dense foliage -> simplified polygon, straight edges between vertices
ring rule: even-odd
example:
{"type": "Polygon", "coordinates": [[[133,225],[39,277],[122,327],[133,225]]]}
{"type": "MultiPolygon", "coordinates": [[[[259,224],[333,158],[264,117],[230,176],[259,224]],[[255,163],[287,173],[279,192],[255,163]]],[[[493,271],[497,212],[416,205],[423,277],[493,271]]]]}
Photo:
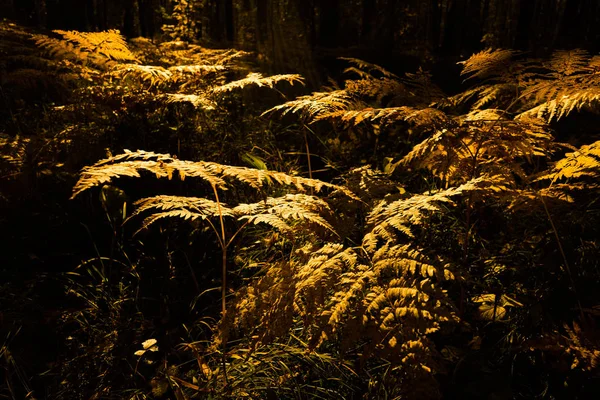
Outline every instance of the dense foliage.
{"type": "Polygon", "coordinates": [[[591,121],[598,121],[600,58],[582,50],[558,51],[541,60],[506,49],[486,49],[461,62],[464,91],[448,96],[425,70],[399,75],[355,57],[340,59],[348,67],[317,92],[306,94],[303,77],[297,74],[265,75],[257,71],[252,53],[209,49],[187,42],[196,26],[182,20],[187,2],[181,2],[176,24],[165,29],[175,40],[159,44],[140,38],[127,42],[118,31],[86,32],[56,30],[48,36],[5,23],[0,26],[1,84],[0,166],[3,237],[1,301],[3,398],[178,398],[396,398],[400,399],[473,398],[588,398],[599,394],[600,342],[596,325],[600,307],[599,233],[600,143],[591,121]]]}

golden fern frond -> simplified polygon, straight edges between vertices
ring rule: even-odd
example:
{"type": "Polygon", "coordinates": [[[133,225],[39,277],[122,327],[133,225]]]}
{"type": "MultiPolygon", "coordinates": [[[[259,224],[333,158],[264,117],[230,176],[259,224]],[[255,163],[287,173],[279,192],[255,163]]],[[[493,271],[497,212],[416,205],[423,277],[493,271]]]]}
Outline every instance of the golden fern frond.
{"type": "MultiPolygon", "coordinates": [[[[355,346],[361,337],[366,338],[374,345],[363,349],[367,356],[379,348],[388,359],[397,357],[399,362],[411,354],[419,353],[418,348],[425,352],[434,351],[426,336],[439,330],[442,324],[457,321],[453,308],[444,291],[437,287],[436,282],[455,279],[453,273],[445,266],[439,266],[416,249],[409,246],[394,246],[384,245],[373,255],[371,266],[354,263],[349,265],[336,286],[336,292],[326,304],[321,313],[320,325],[316,333],[320,335],[320,342],[328,339],[338,331],[342,333],[343,341],[350,339],[349,346],[355,346]]],[[[413,365],[420,366],[422,362],[417,362],[413,365]]],[[[432,366],[429,361],[422,364],[432,366]]]]}
{"type": "Polygon", "coordinates": [[[234,212],[224,203],[219,203],[203,198],[161,195],[139,200],[133,203],[138,207],[132,216],[133,217],[151,210],[152,214],[144,219],[141,227],[137,232],[147,229],[151,225],[160,220],[168,218],[179,218],[185,220],[194,221],[198,219],[204,219],[222,216],[227,217],[234,217],[234,212]]]}
{"type": "Polygon", "coordinates": [[[111,29],[106,31],[98,32],[88,32],[68,31],[58,30],[54,31],[62,36],[66,40],[75,44],[85,52],[101,54],[107,58],[121,62],[128,61],[136,61],[135,57],[131,52],[128,47],[125,39],[118,30],[111,29]]]}
{"type": "Polygon", "coordinates": [[[317,317],[328,299],[329,292],[337,286],[339,282],[339,277],[345,272],[355,267],[358,260],[356,253],[351,249],[345,248],[342,244],[328,243],[316,251],[312,252],[310,258],[304,263],[300,263],[295,274],[296,284],[295,288],[296,292],[295,302],[299,312],[308,325],[317,317]]]}
{"type": "Polygon", "coordinates": [[[497,202],[503,198],[510,198],[514,193],[514,189],[515,183],[504,174],[492,175],[484,174],[463,184],[454,189],[452,195],[469,195],[472,201],[485,201],[489,199],[492,201],[497,202]]]}
{"type": "Polygon", "coordinates": [[[222,72],[226,70],[226,67],[222,65],[198,64],[196,65],[181,65],[173,66],[168,68],[169,71],[174,74],[187,75],[205,75],[205,74],[222,72]]]}
{"type": "Polygon", "coordinates": [[[372,73],[376,72],[387,78],[397,78],[397,76],[383,68],[377,65],[355,58],[339,57],[338,59],[346,61],[354,66],[347,68],[342,72],[347,73],[354,73],[358,74],[361,78],[366,79],[375,79],[372,73]]]}
{"type": "Polygon", "coordinates": [[[231,64],[234,60],[242,59],[251,55],[252,53],[240,50],[235,50],[233,49],[225,51],[226,52],[212,51],[207,49],[203,49],[202,58],[212,64],[219,65],[226,65],[231,64]],[[205,56],[210,55],[207,57],[205,56]]]}
{"type": "Polygon", "coordinates": [[[438,130],[455,126],[455,121],[444,112],[434,108],[425,108],[423,109],[416,109],[404,117],[404,120],[409,123],[414,127],[419,128],[423,128],[427,130],[438,130]]]}
{"type": "Polygon", "coordinates": [[[578,89],[562,91],[557,94],[558,97],[545,102],[520,114],[517,118],[525,116],[533,116],[538,118],[542,118],[550,122],[555,118],[557,119],[567,116],[572,112],[576,110],[580,111],[582,108],[596,106],[600,100],[600,89],[595,86],[591,87],[582,87],[578,89]]]}
{"type": "Polygon", "coordinates": [[[506,122],[508,114],[504,111],[500,109],[491,108],[487,108],[482,110],[476,108],[472,110],[466,115],[461,117],[463,121],[472,122],[478,121],[489,122],[506,122]]]}
{"type": "Polygon", "coordinates": [[[125,149],[123,153],[115,156],[112,156],[106,159],[98,161],[94,166],[100,166],[112,164],[125,161],[135,161],[139,160],[148,161],[160,161],[167,162],[171,160],[171,156],[167,154],[153,153],[155,152],[140,150],[132,151],[125,149]]]}
{"type": "Polygon", "coordinates": [[[186,89],[190,87],[198,87],[196,86],[206,87],[217,84],[221,85],[225,78],[224,73],[228,69],[222,65],[198,64],[192,65],[179,65],[167,68],[171,74],[170,83],[180,84],[180,90],[186,89]]]}
{"type": "Polygon", "coordinates": [[[284,196],[275,198],[271,197],[262,202],[251,204],[240,204],[233,209],[234,214],[241,220],[245,220],[255,224],[264,223],[272,226],[284,232],[289,232],[292,228],[285,222],[290,220],[297,221],[302,221],[320,226],[334,233],[335,231],[331,224],[321,215],[331,215],[332,212],[328,204],[320,198],[303,194],[289,194],[284,196]]]}
{"type": "Polygon", "coordinates": [[[418,249],[411,245],[392,245],[386,244],[376,250],[372,257],[374,268],[378,275],[385,275],[391,272],[395,276],[422,278],[434,278],[439,282],[455,279],[454,275],[447,265],[436,263],[424,255],[422,249],[418,249]]]}
{"type": "Polygon", "coordinates": [[[115,178],[122,176],[139,177],[141,171],[153,174],[158,178],[166,178],[171,179],[176,176],[183,180],[187,177],[194,177],[201,178],[212,186],[225,190],[229,187],[225,179],[231,179],[238,182],[242,182],[258,190],[262,188],[264,184],[274,182],[286,186],[294,186],[297,190],[302,191],[313,189],[317,192],[326,189],[343,194],[353,199],[359,200],[352,192],[341,186],[331,184],[318,180],[289,175],[281,172],[231,166],[208,162],[195,162],[178,160],[167,154],[160,154],[143,151],[132,152],[127,150],[124,154],[108,158],[82,170],[79,181],[74,188],[73,198],[90,188],[111,182],[115,178]]]}
{"type": "Polygon", "coordinates": [[[277,75],[266,77],[259,73],[249,73],[246,78],[228,83],[224,85],[216,87],[212,89],[212,93],[221,93],[244,88],[248,86],[267,87],[273,89],[278,82],[284,81],[291,84],[298,83],[304,85],[304,81],[303,77],[297,74],[277,75]]]}
{"type": "Polygon", "coordinates": [[[289,221],[318,225],[336,234],[334,229],[331,225],[322,215],[331,214],[331,210],[326,202],[316,197],[299,194],[289,194],[282,197],[268,198],[261,202],[250,204],[240,204],[232,208],[226,204],[202,198],[179,196],[162,195],[141,199],[134,203],[138,207],[131,217],[132,218],[150,211],[150,215],[143,220],[142,225],[138,232],[147,228],[159,220],[170,218],[177,218],[191,221],[200,220],[216,217],[231,217],[242,222],[254,224],[265,224],[285,233],[291,232],[293,228],[288,222],[289,221]]]}
{"type": "MultiPolygon", "coordinates": [[[[150,210],[155,211],[187,210],[196,214],[210,217],[219,216],[219,204],[209,199],[183,196],[178,196],[160,195],[139,200],[135,202],[136,208],[134,215],[140,214],[150,210]]],[[[220,203],[223,216],[234,216],[235,212],[224,203],[220,203]]]]}
{"type": "Polygon", "coordinates": [[[428,170],[443,180],[456,180],[455,175],[460,175],[464,168],[461,161],[467,159],[470,155],[470,149],[461,143],[462,130],[448,129],[437,130],[433,135],[418,144],[407,154],[399,161],[400,165],[409,166],[411,165],[417,168],[423,168],[428,170]]]}
{"type": "Polygon", "coordinates": [[[525,211],[530,213],[539,210],[545,204],[548,206],[557,206],[574,203],[573,193],[579,191],[588,191],[591,189],[597,189],[598,185],[569,183],[569,184],[557,183],[545,188],[539,189],[513,190],[513,197],[508,206],[508,210],[513,211],[525,211]]]}
{"type": "Polygon", "coordinates": [[[155,87],[163,85],[171,79],[172,73],[168,70],[162,67],[145,65],[129,64],[121,65],[114,69],[109,75],[115,78],[122,79],[130,78],[141,83],[148,84],[149,87],[155,87]]]}
{"type": "MultiPolygon", "coordinates": [[[[297,275],[298,280],[297,289],[306,292],[323,290],[332,285],[337,280],[337,276],[346,269],[351,267],[357,264],[357,254],[351,249],[345,248],[342,244],[336,243],[328,243],[315,251],[310,251],[310,257],[307,262],[301,265],[298,270],[297,275]],[[326,280],[331,283],[325,285],[326,280]]],[[[306,296],[310,299],[317,299],[322,296],[306,296]]]]}
{"type": "Polygon", "coordinates": [[[62,40],[41,35],[35,37],[37,46],[45,50],[47,54],[56,59],[77,59],[80,52],[73,44],[62,40]]]}
{"type": "Polygon", "coordinates": [[[473,55],[468,60],[457,63],[464,65],[461,75],[469,75],[466,79],[479,78],[483,79],[497,75],[502,75],[506,70],[508,65],[515,53],[513,50],[499,49],[494,50],[490,49],[487,49],[473,55]]]}
{"type": "Polygon", "coordinates": [[[560,50],[554,51],[549,61],[542,64],[545,66],[556,74],[570,76],[575,74],[586,73],[590,72],[589,63],[590,65],[590,56],[587,51],[580,49],[575,49],[571,50],[560,50]]]}
{"type": "Polygon", "coordinates": [[[400,120],[404,120],[407,115],[414,113],[414,109],[410,107],[395,107],[393,108],[381,108],[377,109],[371,108],[367,108],[360,110],[340,111],[323,116],[323,118],[332,119],[339,119],[341,122],[350,124],[356,126],[365,121],[374,122],[381,119],[383,123],[387,123],[400,120]]]}
{"type": "Polygon", "coordinates": [[[533,162],[534,158],[549,155],[555,147],[549,128],[542,120],[525,116],[516,121],[509,119],[504,111],[495,109],[473,110],[467,115],[456,118],[458,123],[453,126],[449,124],[418,144],[404,157],[399,161],[399,165],[412,166],[429,170],[444,182],[453,183],[463,183],[480,174],[496,175],[504,173],[508,178],[513,174],[524,178],[525,174],[521,165],[523,161],[533,162]]]}
{"type": "Polygon", "coordinates": [[[596,179],[600,178],[600,140],[591,144],[583,146],[573,153],[567,153],[563,159],[559,160],[549,172],[541,176],[536,180],[551,180],[553,183],[559,180],[565,179],[584,178],[589,178],[596,179]]]}
{"type": "Polygon", "coordinates": [[[317,192],[328,189],[335,193],[341,193],[354,200],[360,201],[357,196],[345,187],[328,183],[323,181],[291,175],[281,172],[242,167],[231,166],[208,162],[199,162],[212,172],[224,178],[230,178],[247,184],[256,189],[261,189],[265,183],[271,183],[275,182],[284,186],[293,186],[299,191],[303,192],[308,189],[312,189],[317,192]]]}
{"type": "Polygon", "coordinates": [[[299,114],[303,117],[308,119],[312,122],[314,122],[324,115],[328,115],[335,112],[349,109],[355,102],[354,97],[344,90],[338,90],[330,92],[315,92],[310,95],[298,97],[297,99],[274,107],[264,112],[262,116],[275,112],[279,112],[283,115],[290,113],[299,114]]]}
{"type": "Polygon", "coordinates": [[[249,330],[256,342],[269,343],[275,339],[287,336],[294,322],[294,316],[296,309],[294,305],[296,296],[294,273],[294,266],[286,261],[272,263],[264,267],[264,275],[239,290],[231,307],[234,312],[228,314],[220,323],[218,336],[216,342],[224,340],[228,335],[232,328],[249,330]]]}
{"type": "Polygon", "coordinates": [[[83,63],[91,63],[96,66],[100,67],[105,66],[112,61],[117,62],[137,62],[135,55],[128,49],[125,39],[118,30],[109,30],[101,32],[86,32],[55,30],[54,32],[62,36],[64,40],[59,40],[47,37],[38,36],[36,43],[39,47],[46,49],[51,55],[57,58],[73,58],[83,63]]]}
{"type": "Polygon", "coordinates": [[[431,74],[421,69],[416,74],[407,73],[403,78],[393,78],[385,77],[378,79],[370,79],[348,80],[345,83],[345,90],[350,94],[366,101],[374,100],[379,104],[384,103],[391,106],[417,106],[420,108],[429,107],[434,102],[447,97],[442,90],[433,82],[431,74]]]}
{"type": "MultiPolygon", "coordinates": [[[[257,279],[238,293],[227,328],[235,327],[248,329],[256,340],[263,343],[288,336],[290,329],[300,322],[308,334],[313,348],[339,334],[343,349],[358,349],[365,359],[377,352],[383,357],[397,365],[403,365],[403,379],[416,380],[423,379],[436,369],[434,359],[436,352],[434,344],[426,337],[439,330],[443,325],[457,321],[457,317],[445,291],[438,287],[439,282],[454,279],[453,274],[446,265],[442,266],[427,257],[418,249],[407,246],[385,246],[376,253],[370,265],[360,264],[356,251],[335,243],[327,243],[317,250],[312,244],[297,251],[299,259],[267,266],[264,277],[257,279]]],[[[221,336],[228,331],[222,328],[221,336]]]]}
{"type": "Polygon", "coordinates": [[[367,218],[367,226],[372,229],[363,238],[363,248],[373,252],[381,242],[388,243],[397,240],[393,232],[397,231],[402,233],[410,238],[414,237],[414,229],[425,224],[429,215],[444,213],[447,208],[456,204],[453,198],[468,195],[474,201],[484,200],[491,198],[496,202],[500,194],[509,200],[514,190],[514,182],[503,175],[482,175],[467,182],[457,187],[453,187],[433,193],[414,195],[408,198],[388,202],[383,199],[371,212],[367,218]]]}
{"type": "Polygon", "coordinates": [[[139,178],[142,171],[150,173],[159,178],[165,178],[171,179],[177,174],[182,181],[187,176],[201,178],[216,187],[225,188],[226,182],[215,174],[202,162],[196,163],[174,159],[169,155],[142,151],[132,152],[127,150],[126,153],[103,160],[82,170],[79,180],[75,186],[72,198],[93,187],[102,185],[122,176],[139,178]]]}
{"type": "Polygon", "coordinates": [[[225,335],[232,326],[251,329],[259,342],[266,343],[274,339],[287,336],[294,321],[294,316],[300,316],[310,327],[310,321],[314,321],[327,300],[329,291],[335,287],[339,274],[353,267],[356,261],[356,256],[353,251],[335,243],[328,243],[315,251],[314,245],[296,251],[302,260],[292,262],[286,261],[267,265],[262,276],[240,291],[233,306],[235,311],[228,320],[221,323],[220,335],[225,335]]]}
{"type": "Polygon", "coordinates": [[[429,71],[425,71],[420,67],[416,73],[406,73],[404,77],[401,80],[406,86],[408,90],[408,95],[414,99],[415,103],[428,107],[434,102],[447,97],[446,95],[440,87],[433,82],[432,75],[429,71]]]}
{"type": "Polygon", "coordinates": [[[369,214],[367,218],[367,224],[372,230],[364,236],[363,243],[363,247],[370,251],[374,251],[378,246],[380,241],[386,243],[394,240],[395,238],[392,233],[394,229],[412,238],[414,236],[413,231],[413,226],[422,225],[427,215],[436,212],[443,212],[442,203],[446,203],[450,205],[455,204],[451,197],[461,193],[456,188],[452,188],[433,194],[414,195],[409,198],[397,200],[390,203],[384,200],[379,203],[369,214]]]}
{"type": "Polygon", "coordinates": [[[591,58],[587,52],[579,49],[565,51],[555,51],[549,61],[540,63],[537,69],[542,69],[542,72],[531,74],[525,82],[525,89],[520,97],[528,101],[527,106],[520,116],[527,115],[533,115],[541,118],[545,118],[549,121],[561,118],[568,115],[575,110],[596,105],[600,97],[600,93],[597,87],[600,82],[600,72],[595,65],[596,58],[591,58]]]}
{"type": "Polygon", "coordinates": [[[372,122],[380,122],[383,124],[392,124],[398,121],[403,121],[408,122],[413,126],[417,128],[425,127],[428,129],[439,129],[452,126],[455,123],[443,112],[433,108],[418,109],[411,107],[406,107],[401,107],[379,108],[367,108],[360,110],[340,111],[325,115],[321,118],[334,119],[339,119],[341,122],[356,126],[365,121],[372,122]]]}
{"type": "MultiPolygon", "coordinates": [[[[274,213],[269,213],[267,212],[265,213],[246,215],[239,219],[255,225],[264,224],[276,229],[281,232],[285,233],[289,233],[293,230],[292,226],[287,223],[285,218],[282,218],[281,216],[274,213]]],[[[298,207],[288,207],[297,215],[307,215],[298,207]]],[[[310,219],[313,216],[309,216],[310,219]]]]}
{"type": "Polygon", "coordinates": [[[330,305],[322,313],[323,317],[328,317],[327,322],[327,332],[334,333],[343,325],[343,323],[354,310],[354,309],[362,300],[365,294],[367,287],[373,284],[376,279],[376,274],[372,269],[366,265],[359,264],[354,266],[350,271],[344,272],[340,275],[338,291],[332,296],[330,305]]]}
{"type": "Polygon", "coordinates": [[[391,164],[392,159],[388,159],[387,170],[384,166],[384,171],[373,170],[368,166],[357,168],[351,170],[345,174],[345,186],[349,188],[352,192],[357,194],[365,202],[369,202],[375,199],[380,199],[389,194],[396,193],[401,189],[397,182],[390,179],[390,175],[393,171],[393,164],[391,164]]]}

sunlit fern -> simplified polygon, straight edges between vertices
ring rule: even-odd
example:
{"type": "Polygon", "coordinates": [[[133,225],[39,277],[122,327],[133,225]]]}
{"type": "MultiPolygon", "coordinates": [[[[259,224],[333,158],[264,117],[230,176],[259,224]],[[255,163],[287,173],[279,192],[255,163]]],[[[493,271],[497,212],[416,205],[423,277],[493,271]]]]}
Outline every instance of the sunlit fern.
{"type": "Polygon", "coordinates": [[[177,218],[190,221],[212,219],[217,219],[221,216],[228,218],[233,218],[245,224],[264,224],[283,233],[291,233],[294,229],[298,229],[298,222],[303,222],[310,225],[318,226],[335,233],[334,229],[324,216],[331,218],[332,212],[328,204],[317,197],[300,194],[290,194],[280,197],[270,197],[260,202],[248,204],[239,204],[233,207],[204,198],[160,195],[142,199],[136,202],[136,210],[132,217],[150,212],[150,215],[144,218],[141,229],[146,229],[158,221],[168,218],[177,218]],[[295,222],[292,226],[291,221],[295,222]]]}
{"type": "Polygon", "coordinates": [[[296,74],[280,75],[275,75],[267,77],[263,77],[263,75],[259,73],[250,73],[246,78],[228,83],[224,85],[216,87],[211,90],[215,93],[219,93],[231,91],[237,89],[241,89],[248,86],[267,87],[273,89],[276,83],[283,81],[290,83],[292,85],[296,83],[304,84],[304,80],[301,76],[296,74]]]}
{"type": "Polygon", "coordinates": [[[522,163],[531,162],[537,157],[545,157],[554,150],[553,138],[543,121],[532,119],[522,119],[517,121],[506,118],[500,110],[486,110],[481,112],[475,111],[457,120],[458,124],[447,125],[447,127],[437,131],[416,146],[400,161],[400,165],[411,166],[428,169],[446,184],[463,183],[482,174],[502,175],[509,179],[526,176],[522,163]]]}
{"type": "Polygon", "coordinates": [[[326,189],[342,193],[352,198],[357,197],[344,187],[327,183],[322,181],[289,175],[281,172],[261,170],[200,161],[196,162],[179,160],[167,154],[159,154],[140,150],[135,152],[129,151],[99,162],[82,170],[80,178],[74,189],[73,197],[93,187],[108,183],[118,177],[141,177],[140,172],[146,172],[158,178],[178,178],[183,180],[189,177],[200,178],[211,186],[224,190],[228,189],[228,181],[243,183],[257,190],[261,189],[267,184],[275,183],[286,186],[291,186],[300,191],[311,189],[317,192],[326,189]]]}
{"type": "Polygon", "coordinates": [[[45,36],[38,36],[36,42],[39,47],[43,48],[52,56],[59,59],[71,59],[86,64],[101,68],[106,69],[118,62],[136,62],[137,59],[127,46],[125,39],[118,30],[111,30],[99,32],[87,32],[54,30],[63,39],[57,39],[45,36]]]}
{"type": "MultiPolygon", "coordinates": [[[[549,172],[539,177],[538,180],[549,180],[553,183],[560,181],[566,181],[570,182],[587,178],[594,183],[600,176],[600,140],[588,145],[584,145],[576,151],[571,153],[567,153],[564,158],[558,161],[549,172]]],[[[592,187],[598,186],[592,183],[592,187]]]]}
{"type": "Polygon", "coordinates": [[[591,57],[586,51],[580,49],[555,51],[549,60],[515,60],[514,58],[518,53],[511,50],[499,49],[495,50],[487,49],[460,63],[464,65],[462,73],[467,79],[476,78],[482,80],[474,87],[451,98],[450,102],[456,104],[471,102],[473,110],[491,106],[520,112],[519,116],[533,116],[550,121],[564,117],[577,110],[594,108],[600,98],[600,93],[597,89],[599,77],[600,56],[591,57]]]}
{"type": "Polygon", "coordinates": [[[540,63],[544,72],[535,75],[526,84],[522,97],[528,101],[530,105],[522,115],[532,115],[549,120],[559,119],[568,115],[574,111],[592,107],[597,104],[600,99],[600,91],[598,87],[600,80],[600,56],[591,57],[585,50],[576,49],[569,51],[555,51],[549,61],[540,63]]]}
{"type": "Polygon", "coordinates": [[[326,117],[331,114],[337,112],[345,111],[357,104],[357,100],[345,90],[337,90],[330,92],[316,92],[310,95],[300,97],[296,99],[274,107],[262,114],[264,115],[280,111],[283,116],[289,113],[298,114],[309,122],[315,122],[326,117]]]}
{"type": "Polygon", "coordinates": [[[404,365],[400,374],[405,385],[431,384],[432,374],[440,368],[436,363],[437,351],[428,336],[457,320],[446,294],[438,285],[455,277],[446,265],[427,257],[418,249],[408,245],[386,244],[369,253],[369,257],[365,259],[353,250],[339,244],[329,243],[320,248],[312,246],[299,250],[293,262],[284,261],[266,266],[264,275],[239,292],[234,303],[235,312],[221,322],[217,343],[237,333],[252,336],[258,343],[269,343],[285,338],[293,327],[301,326],[314,348],[336,346],[338,351],[354,353],[365,360],[374,355],[391,361],[393,365],[404,365]]]}

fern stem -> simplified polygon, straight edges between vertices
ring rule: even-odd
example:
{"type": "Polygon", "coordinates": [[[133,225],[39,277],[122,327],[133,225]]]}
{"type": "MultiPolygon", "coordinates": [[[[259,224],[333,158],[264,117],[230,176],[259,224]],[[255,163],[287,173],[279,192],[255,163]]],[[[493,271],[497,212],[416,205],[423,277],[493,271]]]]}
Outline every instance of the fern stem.
{"type": "MultiPolygon", "coordinates": [[[[213,184],[212,186],[219,215],[219,219],[221,230],[221,234],[220,241],[222,253],[222,296],[221,301],[222,317],[224,320],[226,313],[226,299],[227,277],[227,254],[228,244],[226,238],[222,209],[216,185],[213,184]]],[[[225,339],[222,344],[222,354],[223,374],[226,387],[229,383],[226,368],[225,351],[227,343],[225,339]]]]}
{"type": "MultiPolygon", "coordinates": [[[[307,131],[308,128],[305,125],[303,130],[304,136],[304,138],[306,150],[307,158],[307,162],[309,174],[309,179],[313,179],[311,163],[311,157],[308,140],[307,131]]],[[[311,195],[314,195],[314,191],[312,187],[311,188],[311,195]]]]}
{"type": "Polygon", "coordinates": [[[222,210],[216,185],[212,185],[213,190],[215,198],[217,205],[217,209],[219,214],[219,218],[221,234],[220,242],[221,246],[222,254],[222,297],[221,301],[222,309],[222,315],[224,318],[226,311],[226,291],[227,269],[226,260],[227,262],[227,252],[228,244],[226,238],[223,216],[222,210]]]}

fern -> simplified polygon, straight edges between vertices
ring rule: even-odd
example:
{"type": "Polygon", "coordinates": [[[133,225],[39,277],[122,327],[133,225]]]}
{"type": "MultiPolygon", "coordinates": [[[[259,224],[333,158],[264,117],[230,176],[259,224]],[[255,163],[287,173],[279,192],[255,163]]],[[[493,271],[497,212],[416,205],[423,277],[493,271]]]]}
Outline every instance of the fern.
{"type": "Polygon", "coordinates": [[[139,231],[146,229],[158,221],[169,218],[176,218],[189,221],[202,220],[222,217],[233,218],[243,223],[250,224],[264,224],[284,233],[291,233],[294,229],[287,221],[302,222],[319,226],[335,233],[334,227],[321,215],[332,215],[328,204],[319,198],[298,194],[275,198],[268,198],[261,202],[249,204],[240,204],[234,207],[230,207],[226,204],[203,198],[161,195],[142,199],[136,202],[136,210],[132,217],[151,211],[151,215],[145,218],[139,231]]]}
{"type": "Polygon", "coordinates": [[[267,87],[273,89],[276,83],[283,81],[290,83],[292,86],[295,82],[304,85],[303,78],[299,75],[295,74],[285,75],[276,75],[268,77],[264,77],[259,73],[250,73],[246,78],[228,83],[224,85],[216,87],[211,90],[215,93],[219,93],[228,92],[237,89],[241,89],[248,86],[267,87]]]}
{"type": "Polygon", "coordinates": [[[455,183],[462,183],[480,174],[503,175],[508,178],[526,175],[521,165],[523,159],[530,162],[536,157],[542,157],[552,153],[554,146],[553,141],[547,127],[542,121],[530,118],[514,121],[506,119],[501,112],[490,110],[472,112],[463,117],[457,126],[437,131],[431,136],[418,144],[400,161],[400,165],[409,165],[428,169],[444,182],[455,183]]]}
{"type": "Polygon", "coordinates": [[[70,58],[82,63],[89,63],[96,67],[107,69],[112,66],[116,62],[136,62],[137,59],[129,49],[124,38],[118,30],[111,30],[100,32],[84,32],[55,30],[55,32],[64,38],[61,40],[38,35],[36,43],[39,47],[46,49],[50,55],[56,58],[70,58]]]}
{"type": "Polygon", "coordinates": [[[155,66],[130,64],[126,64],[118,67],[110,73],[110,76],[120,79],[132,78],[138,80],[143,84],[146,84],[150,87],[155,87],[162,86],[172,78],[172,73],[168,70],[164,68],[155,66]]]}
{"type": "Polygon", "coordinates": [[[571,153],[567,153],[565,157],[557,162],[549,172],[537,178],[539,180],[550,180],[554,183],[560,180],[569,180],[587,178],[594,180],[600,178],[600,140],[591,144],[583,146],[575,152],[571,153]]]}
{"type": "Polygon", "coordinates": [[[404,121],[410,123],[413,127],[434,130],[450,126],[454,123],[445,113],[433,108],[418,109],[410,107],[390,107],[377,109],[367,108],[359,110],[343,111],[338,111],[328,114],[323,115],[322,119],[338,120],[342,123],[357,126],[364,122],[375,123],[379,122],[384,125],[394,124],[399,121],[404,121]]]}
{"type": "Polygon", "coordinates": [[[460,75],[468,75],[468,79],[477,78],[483,79],[497,76],[501,76],[505,74],[515,53],[515,52],[511,50],[499,49],[495,50],[487,49],[473,55],[465,61],[458,63],[463,65],[464,67],[460,75]]]}
{"type": "Polygon", "coordinates": [[[594,60],[583,50],[576,49],[571,51],[555,51],[548,62],[542,62],[541,66],[545,71],[533,76],[526,84],[526,88],[522,96],[535,106],[530,108],[521,115],[533,115],[541,118],[545,117],[549,121],[562,118],[575,110],[580,110],[584,107],[592,106],[599,100],[599,93],[596,87],[599,81],[598,69],[594,68],[594,60]]]}
{"type": "Polygon", "coordinates": [[[337,112],[345,111],[356,104],[356,100],[346,90],[338,90],[331,92],[316,92],[307,96],[302,96],[295,100],[284,103],[264,112],[263,115],[275,112],[281,112],[282,116],[289,113],[298,114],[310,122],[313,123],[325,118],[337,112]]]}
{"type": "Polygon", "coordinates": [[[334,227],[321,215],[333,215],[332,211],[327,203],[317,197],[300,194],[289,194],[285,196],[277,198],[267,198],[265,201],[253,204],[240,204],[233,209],[234,214],[239,216],[240,220],[255,224],[264,223],[284,232],[291,232],[293,228],[285,222],[286,220],[303,221],[319,226],[335,233],[334,227]]]}
{"type": "Polygon", "coordinates": [[[312,189],[318,192],[324,189],[330,189],[335,192],[339,192],[357,200],[355,195],[345,188],[317,180],[294,176],[279,172],[260,170],[242,167],[228,166],[210,162],[194,162],[175,159],[167,154],[159,154],[140,150],[135,152],[127,151],[123,154],[103,160],[92,166],[84,168],[80,178],[74,189],[73,198],[93,187],[108,183],[114,179],[122,176],[131,177],[141,177],[140,172],[147,172],[159,178],[165,178],[172,179],[178,176],[182,181],[187,177],[198,177],[214,187],[227,190],[228,186],[226,180],[230,179],[239,182],[247,184],[255,189],[260,190],[267,183],[275,182],[281,185],[293,186],[300,191],[312,189]]]}
{"type": "Polygon", "coordinates": [[[288,335],[290,330],[300,322],[314,347],[339,342],[343,351],[358,351],[364,361],[375,354],[402,367],[401,378],[404,384],[410,385],[432,380],[431,372],[439,368],[435,361],[437,351],[427,336],[438,331],[444,325],[454,323],[457,319],[444,291],[435,283],[453,279],[453,274],[444,266],[438,266],[412,246],[386,245],[373,252],[371,262],[362,264],[355,251],[338,244],[328,243],[316,251],[310,246],[299,251],[297,261],[268,265],[264,274],[238,293],[234,305],[236,313],[220,323],[220,337],[232,335],[233,327],[253,336],[259,343],[268,343],[288,335]]]}

